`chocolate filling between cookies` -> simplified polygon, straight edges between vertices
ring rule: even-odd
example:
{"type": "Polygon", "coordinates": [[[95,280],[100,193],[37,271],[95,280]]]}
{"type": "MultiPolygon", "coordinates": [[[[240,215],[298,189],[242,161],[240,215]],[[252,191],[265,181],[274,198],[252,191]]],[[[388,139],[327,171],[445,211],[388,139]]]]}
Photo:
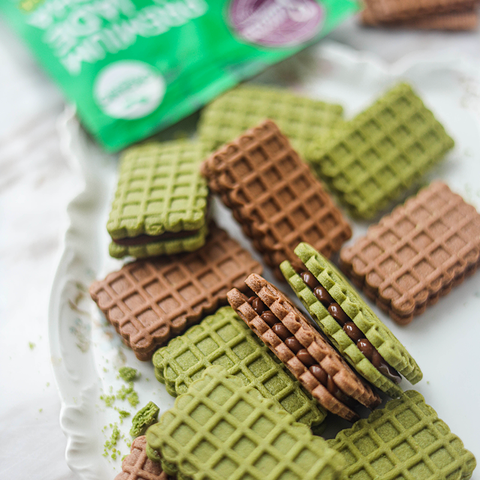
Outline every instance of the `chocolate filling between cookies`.
{"type": "Polygon", "coordinates": [[[133,237],[129,237],[118,239],[112,239],[113,242],[119,245],[128,246],[144,245],[161,241],[176,240],[191,237],[196,235],[200,232],[200,228],[196,230],[194,230],[175,232],[165,232],[159,235],[155,235],[141,234],[137,236],[133,237]]]}
{"type": "Polygon", "coordinates": [[[259,316],[284,343],[305,367],[316,379],[320,383],[327,389],[332,396],[351,409],[358,405],[356,401],[341,390],[335,383],[332,377],[319,365],[318,361],[313,358],[308,351],[295,337],[287,328],[263,302],[260,298],[253,296],[248,299],[248,302],[259,316]]]}
{"type": "Polygon", "coordinates": [[[384,376],[396,384],[400,384],[401,378],[399,373],[385,361],[378,351],[365,336],[328,292],[318,281],[312,273],[308,271],[302,271],[299,274],[303,281],[312,292],[317,299],[319,300],[348,336],[356,345],[361,352],[373,365],[384,376]]]}

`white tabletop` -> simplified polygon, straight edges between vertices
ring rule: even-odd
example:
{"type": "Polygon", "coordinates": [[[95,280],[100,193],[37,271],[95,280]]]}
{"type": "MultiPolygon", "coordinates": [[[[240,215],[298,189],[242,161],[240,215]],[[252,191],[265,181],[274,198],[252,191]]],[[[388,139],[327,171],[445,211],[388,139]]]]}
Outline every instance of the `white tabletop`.
{"type": "MultiPolygon", "coordinates": [[[[0,445],[0,478],[73,479],[77,477],[66,466],[64,455],[66,441],[58,421],[60,406],[53,373],[47,334],[47,317],[50,288],[61,251],[62,237],[67,226],[66,206],[79,187],[79,182],[61,151],[55,125],[64,105],[62,95],[42,71],[28,51],[1,19],[0,21],[0,279],[0,423],[2,430],[0,445]]],[[[480,62],[480,33],[394,32],[360,28],[352,18],[333,33],[328,38],[378,56],[387,62],[396,62],[405,55],[421,50],[446,51],[470,57],[472,61],[480,62]]]]}

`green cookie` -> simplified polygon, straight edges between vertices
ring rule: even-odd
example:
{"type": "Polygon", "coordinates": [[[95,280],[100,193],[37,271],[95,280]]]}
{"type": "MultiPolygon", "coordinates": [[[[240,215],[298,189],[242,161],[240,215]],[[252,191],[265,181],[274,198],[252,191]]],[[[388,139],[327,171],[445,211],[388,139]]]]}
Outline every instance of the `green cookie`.
{"type": "Polygon", "coordinates": [[[147,405],[138,411],[135,415],[132,420],[132,426],[130,430],[130,435],[134,438],[138,437],[145,434],[148,427],[156,423],[160,409],[156,404],[150,401],[147,405]]]}
{"type": "MultiPolygon", "coordinates": [[[[423,374],[418,366],[406,349],[387,327],[358,295],[355,290],[333,265],[307,243],[300,243],[294,251],[306,267],[317,279],[385,360],[390,365],[405,377],[412,383],[416,383],[422,379],[423,374]]],[[[365,378],[381,390],[393,397],[399,396],[402,392],[401,388],[381,373],[372,364],[359,349],[355,343],[332,316],[295,271],[289,262],[285,260],[280,267],[282,272],[292,288],[309,312],[312,317],[334,345],[352,366],[365,378]]]]}
{"type": "Polygon", "coordinates": [[[332,480],[340,478],[344,463],[341,455],[328,447],[326,441],[313,435],[307,426],[297,423],[292,416],[277,407],[273,401],[265,399],[254,387],[244,385],[241,379],[228,375],[225,369],[218,365],[206,369],[202,378],[191,384],[186,393],[178,397],[173,408],[162,415],[161,420],[147,431],[147,453],[152,460],[156,460],[156,452],[160,458],[163,470],[169,475],[175,475],[178,480],[198,480],[202,479],[217,480],[316,480],[325,479],[332,480]]]}
{"type": "Polygon", "coordinates": [[[200,174],[199,167],[207,151],[202,143],[182,140],[163,143],[150,143],[128,149],[122,157],[118,185],[107,225],[107,229],[112,238],[109,250],[111,256],[118,258],[128,255],[138,258],[163,254],[170,254],[195,250],[204,245],[207,232],[206,219],[208,190],[206,182],[200,174]]]}
{"type": "Polygon", "coordinates": [[[343,470],[346,479],[357,480],[410,480],[417,479],[440,480],[469,480],[476,466],[476,460],[472,453],[465,449],[462,442],[437,415],[434,409],[425,403],[423,396],[415,391],[406,391],[400,399],[388,401],[384,409],[374,411],[368,418],[356,422],[352,428],[341,431],[334,440],[327,440],[328,444],[344,456],[348,466],[343,470]]]}
{"type": "Polygon", "coordinates": [[[318,175],[350,210],[352,214],[358,217],[369,218],[373,216],[412,185],[419,182],[422,175],[436,163],[454,146],[454,142],[408,84],[403,83],[396,86],[329,138],[322,137],[312,143],[307,151],[306,158],[318,175]]]}
{"type": "Polygon", "coordinates": [[[276,404],[294,416],[297,421],[313,427],[323,422],[326,416],[325,410],[307,393],[301,388],[300,384],[270,350],[237,315],[231,307],[223,307],[214,314],[206,318],[198,325],[192,327],[182,335],[171,340],[167,346],[159,349],[154,355],[153,362],[157,379],[166,385],[167,391],[174,396],[185,393],[193,381],[197,380],[210,365],[221,365],[232,375],[243,380],[244,385],[252,385],[266,398],[273,399],[276,404]]]}
{"type": "Polygon", "coordinates": [[[231,141],[266,118],[274,120],[281,130],[290,140],[294,149],[303,155],[314,138],[330,133],[332,129],[337,128],[343,124],[342,115],[343,109],[340,105],[332,104],[295,95],[289,91],[268,86],[252,85],[246,84],[229,91],[212,102],[203,110],[199,126],[199,136],[213,151],[223,144],[231,141]]]}

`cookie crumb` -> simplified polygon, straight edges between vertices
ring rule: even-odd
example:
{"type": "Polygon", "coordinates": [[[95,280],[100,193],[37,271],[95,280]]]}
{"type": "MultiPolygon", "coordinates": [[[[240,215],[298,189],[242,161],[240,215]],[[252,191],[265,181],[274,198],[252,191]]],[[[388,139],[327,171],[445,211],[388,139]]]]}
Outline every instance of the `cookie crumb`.
{"type": "Polygon", "coordinates": [[[158,406],[154,403],[150,401],[147,405],[138,411],[135,415],[132,420],[132,426],[130,430],[130,435],[134,438],[143,435],[150,426],[157,422],[158,416],[160,410],[158,406]]]}
{"type": "Polygon", "coordinates": [[[132,382],[136,380],[140,375],[136,369],[130,367],[124,366],[119,369],[119,377],[121,378],[126,382],[132,382]]]}

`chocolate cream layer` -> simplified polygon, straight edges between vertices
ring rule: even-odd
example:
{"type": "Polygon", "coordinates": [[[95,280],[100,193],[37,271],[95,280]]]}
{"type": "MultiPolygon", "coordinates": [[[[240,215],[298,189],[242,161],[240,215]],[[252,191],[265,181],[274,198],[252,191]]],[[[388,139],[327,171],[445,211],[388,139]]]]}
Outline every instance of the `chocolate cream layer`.
{"type": "Polygon", "coordinates": [[[165,232],[159,235],[155,235],[141,234],[137,236],[133,237],[127,237],[119,239],[112,239],[113,242],[119,245],[127,246],[131,246],[142,245],[163,241],[182,239],[195,236],[200,232],[200,228],[196,230],[183,231],[175,232],[165,232]]]}
{"type": "Polygon", "coordinates": [[[394,368],[389,365],[354,322],[348,316],[328,292],[318,281],[314,275],[308,271],[304,271],[299,274],[303,281],[310,289],[314,295],[323,305],[342,328],[348,336],[357,346],[364,356],[387,378],[396,384],[401,382],[402,377],[394,368]]]}
{"type": "Polygon", "coordinates": [[[247,300],[254,310],[271,329],[285,344],[299,360],[310,372],[330,393],[334,397],[349,408],[355,408],[358,404],[356,401],[345,393],[337,386],[332,378],[309,353],[307,349],[297,340],[287,328],[263,302],[260,298],[253,296],[247,300]]]}

